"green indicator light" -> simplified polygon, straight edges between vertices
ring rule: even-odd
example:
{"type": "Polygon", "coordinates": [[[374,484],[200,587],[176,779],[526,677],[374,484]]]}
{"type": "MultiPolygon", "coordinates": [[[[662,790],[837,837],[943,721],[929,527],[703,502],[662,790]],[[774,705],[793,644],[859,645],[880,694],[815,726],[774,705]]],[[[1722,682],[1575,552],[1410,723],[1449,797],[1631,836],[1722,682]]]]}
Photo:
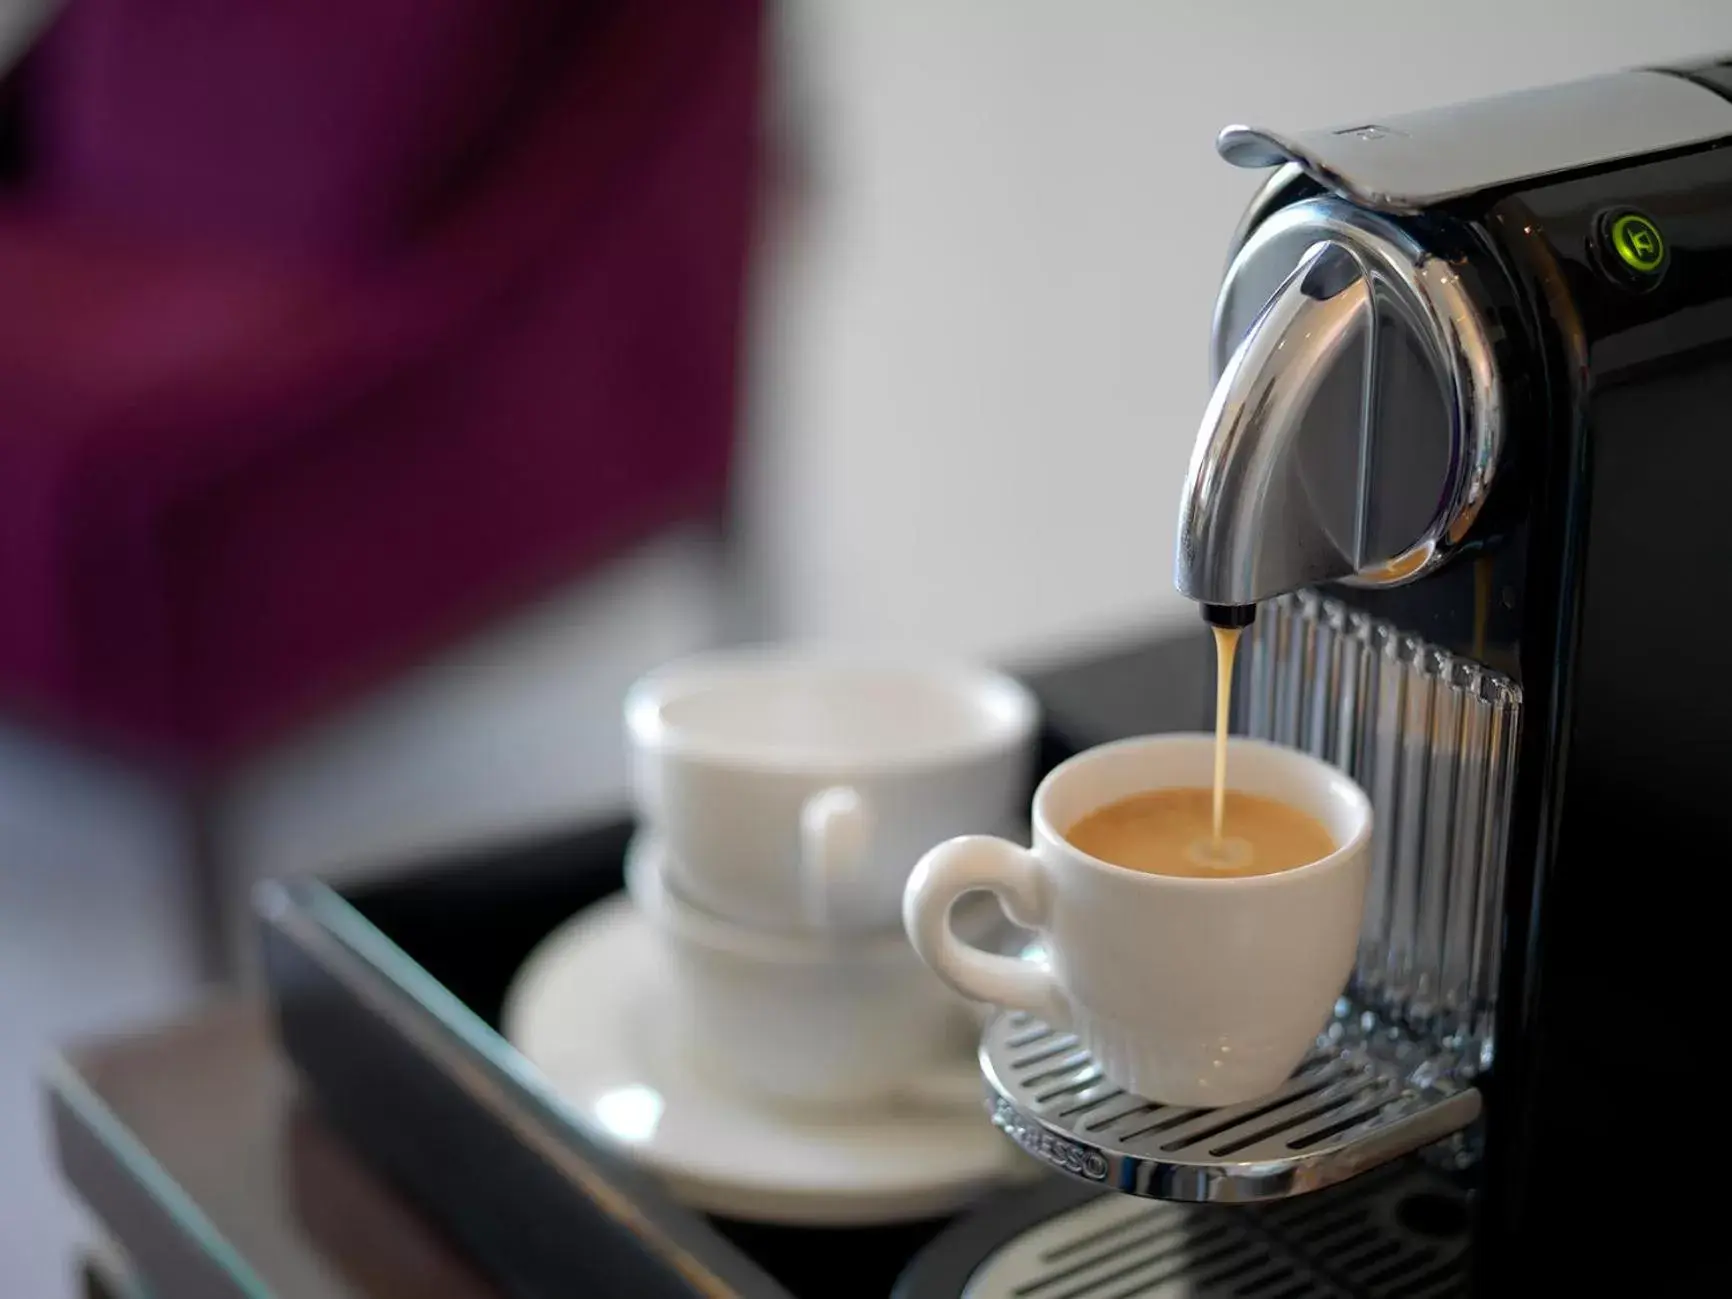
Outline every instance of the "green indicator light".
{"type": "Polygon", "coordinates": [[[1651,275],[1660,269],[1665,259],[1665,246],[1662,236],[1653,222],[1641,215],[1630,213],[1619,217],[1612,223],[1610,233],[1612,245],[1620,258],[1629,268],[1645,275],[1651,275]]]}

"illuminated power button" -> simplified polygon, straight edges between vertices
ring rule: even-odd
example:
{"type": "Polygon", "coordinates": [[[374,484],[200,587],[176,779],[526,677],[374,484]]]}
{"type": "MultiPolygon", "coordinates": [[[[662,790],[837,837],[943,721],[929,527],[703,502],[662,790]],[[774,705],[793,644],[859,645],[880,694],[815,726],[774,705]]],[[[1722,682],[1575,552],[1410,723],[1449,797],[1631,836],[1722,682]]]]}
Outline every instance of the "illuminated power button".
{"type": "Polygon", "coordinates": [[[1647,288],[1657,283],[1665,272],[1670,256],[1664,236],[1654,221],[1642,213],[1629,209],[1616,209],[1600,215],[1596,223],[1596,239],[1602,264],[1609,273],[1632,287],[1647,288]]]}

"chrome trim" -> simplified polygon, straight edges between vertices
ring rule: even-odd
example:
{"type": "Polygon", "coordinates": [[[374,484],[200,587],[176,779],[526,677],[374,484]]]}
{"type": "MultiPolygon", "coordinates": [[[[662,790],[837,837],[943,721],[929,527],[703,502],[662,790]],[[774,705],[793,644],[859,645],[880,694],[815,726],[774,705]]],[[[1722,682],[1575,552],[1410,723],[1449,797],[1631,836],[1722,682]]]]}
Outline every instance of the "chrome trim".
{"type": "Polygon", "coordinates": [[[1216,147],[1225,160],[1243,168],[1295,163],[1326,188],[1358,204],[1386,212],[1410,213],[1490,188],[1732,136],[1732,103],[1683,76],[1657,71],[1631,70],[1413,113],[1374,118],[1332,129],[1293,131],[1233,125],[1220,132],[1216,147]]]}
{"type": "Polygon", "coordinates": [[[1459,1132],[1477,1120],[1482,1105],[1477,1088],[1412,1064],[1375,1034],[1360,1034],[1349,1021],[1337,1020],[1288,1082],[1267,1096],[1239,1105],[1206,1110],[1167,1106],[1124,1091],[1109,1080],[1075,1036],[1022,1013],[995,1016],[984,1032],[979,1056],[992,1122],[1028,1155],[1073,1178],[1135,1196],[1202,1203],[1251,1203],[1317,1191],[1459,1132]]]}
{"type": "Polygon", "coordinates": [[[1241,215],[1230,240],[1227,261],[1228,267],[1252,233],[1272,212],[1299,199],[1316,193],[1317,183],[1296,163],[1289,162],[1278,166],[1262,180],[1241,215]]]}
{"type": "Polygon", "coordinates": [[[1479,308],[1479,273],[1471,264],[1436,254],[1396,222],[1328,195],[1278,208],[1255,228],[1229,267],[1217,303],[1212,339],[1218,380],[1201,424],[1182,495],[1175,559],[1175,584],[1182,593],[1208,604],[1247,604],[1333,579],[1380,586],[1408,582],[1435,568],[1466,539],[1493,484],[1506,435],[1503,390],[1490,330],[1479,308]],[[1368,526],[1378,480],[1373,467],[1407,476],[1409,492],[1432,516],[1392,524],[1397,535],[1372,538],[1368,526]],[[1435,380],[1444,448],[1424,446],[1407,424],[1391,428],[1386,403],[1396,398],[1424,403],[1435,380]],[[1320,399],[1342,400],[1337,367],[1358,365],[1358,410],[1313,408],[1320,399]],[[1416,354],[1431,374],[1390,381],[1392,364],[1416,354]],[[1343,435],[1342,422],[1350,420],[1358,455],[1321,440],[1343,435]],[[1438,460],[1439,481],[1412,482],[1428,455],[1438,460]],[[1352,483],[1320,481],[1337,464],[1352,483]]]}

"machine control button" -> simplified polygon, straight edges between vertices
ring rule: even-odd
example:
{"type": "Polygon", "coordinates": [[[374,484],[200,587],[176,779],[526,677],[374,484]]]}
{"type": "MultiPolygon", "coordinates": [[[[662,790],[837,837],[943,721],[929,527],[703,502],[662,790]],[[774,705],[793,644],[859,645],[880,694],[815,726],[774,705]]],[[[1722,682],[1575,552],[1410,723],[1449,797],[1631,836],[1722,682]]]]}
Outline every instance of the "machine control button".
{"type": "Polygon", "coordinates": [[[1645,289],[1657,284],[1664,274],[1669,261],[1669,250],[1663,234],[1656,223],[1643,213],[1629,208],[1617,208],[1601,213],[1595,224],[1595,245],[1603,268],[1614,278],[1631,287],[1645,289]]]}

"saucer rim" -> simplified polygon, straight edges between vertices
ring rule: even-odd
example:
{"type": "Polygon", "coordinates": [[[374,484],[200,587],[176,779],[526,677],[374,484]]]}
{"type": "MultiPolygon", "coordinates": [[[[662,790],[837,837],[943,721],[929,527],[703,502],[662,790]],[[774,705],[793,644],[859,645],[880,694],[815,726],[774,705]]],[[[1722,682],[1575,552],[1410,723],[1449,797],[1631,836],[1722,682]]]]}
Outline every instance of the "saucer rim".
{"type": "MultiPolygon", "coordinates": [[[[501,1034],[535,1071],[561,1110],[585,1137],[658,1179],[686,1208],[731,1219],[789,1226],[855,1227],[903,1223],[952,1214],[994,1188],[1014,1182],[1023,1170],[1010,1143],[991,1130],[985,1111],[984,1081],[981,1110],[960,1107],[950,1114],[882,1115],[883,1133],[961,1131],[964,1124],[982,1127],[981,1155],[973,1166],[856,1190],[828,1186],[796,1185],[766,1169],[750,1171],[733,1162],[733,1177],[722,1177],[661,1144],[621,1142],[591,1117],[588,1101],[571,1095],[522,1045],[527,1003],[574,950],[632,928],[641,936],[634,944],[644,958],[653,950],[653,924],[627,894],[614,894],[586,908],[550,932],[530,953],[507,988],[500,1016],[501,1034]]],[[[756,1117],[774,1116],[794,1130],[807,1126],[791,1115],[778,1115],[773,1105],[757,1106],[747,1097],[720,1088],[709,1095],[721,1113],[749,1108],[756,1117]]],[[[668,1062],[644,1058],[642,1048],[622,1041],[614,1049],[635,1058],[631,1062],[653,1084],[668,1062]]],[[[603,996],[639,985],[631,978],[614,978],[597,990],[603,996]]],[[[849,1128],[856,1133],[866,1125],[856,1120],[849,1128]]]]}

